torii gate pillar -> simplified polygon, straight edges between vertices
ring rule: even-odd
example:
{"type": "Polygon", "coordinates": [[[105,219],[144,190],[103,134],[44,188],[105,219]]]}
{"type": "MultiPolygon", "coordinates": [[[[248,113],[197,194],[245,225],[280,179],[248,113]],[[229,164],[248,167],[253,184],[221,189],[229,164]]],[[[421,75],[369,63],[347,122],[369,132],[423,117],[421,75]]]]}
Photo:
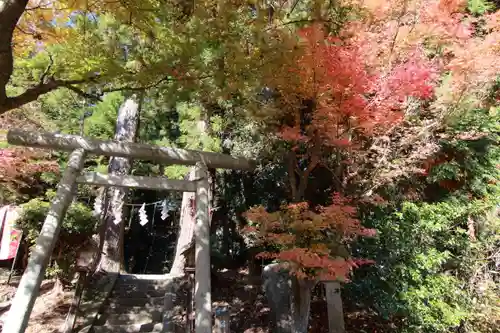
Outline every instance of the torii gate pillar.
{"type": "Polygon", "coordinates": [[[202,163],[197,163],[196,166],[195,178],[197,183],[196,194],[196,220],[194,232],[195,244],[195,293],[194,297],[195,301],[195,333],[212,333],[212,327],[211,292],[211,284],[210,243],[209,197],[208,194],[209,187],[208,172],[206,165],[202,163]]]}
{"type": "Polygon", "coordinates": [[[26,269],[23,275],[12,302],[9,314],[3,328],[3,332],[16,333],[23,333],[28,325],[28,321],[41,285],[50,257],[55,246],[62,223],[67,210],[72,201],[76,184],[76,180],[82,170],[86,153],[81,149],[77,149],[70,155],[68,164],[64,172],[58,188],[57,193],[52,202],[46,218],[31,255],[26,269]]]}

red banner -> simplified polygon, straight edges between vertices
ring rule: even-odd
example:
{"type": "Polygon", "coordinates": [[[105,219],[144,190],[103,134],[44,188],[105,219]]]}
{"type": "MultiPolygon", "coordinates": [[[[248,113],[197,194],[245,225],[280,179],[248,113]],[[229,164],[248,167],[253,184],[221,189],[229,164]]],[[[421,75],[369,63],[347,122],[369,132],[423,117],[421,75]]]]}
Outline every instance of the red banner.
{"type": "Polygon", "coordinates": [[[1,235],[0,244],[0,260],[6,260],[14,258],[21,241],[22,231],[14,228],[16,219],[18,218],[18,214],[16,208],[12,206],[5,206],[0,208],[1,235]]]}

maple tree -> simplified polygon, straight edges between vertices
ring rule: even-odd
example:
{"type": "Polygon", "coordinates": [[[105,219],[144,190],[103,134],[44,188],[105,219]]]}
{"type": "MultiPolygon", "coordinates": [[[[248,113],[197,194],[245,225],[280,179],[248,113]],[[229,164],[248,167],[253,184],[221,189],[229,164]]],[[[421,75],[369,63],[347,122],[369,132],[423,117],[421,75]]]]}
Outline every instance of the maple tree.
{"type": "Polygon", "coordinates": [[[326,207],[316,207],[312,208],[305,202],[294,204],[285,205],[278,212],[269,213],[262,207],[256,207],[246,212],[246,218],[250,220],[252,225],[246,227],[244,232],[256,237],[258,241],[275,247],[278,252],[262,252],[258,256],[267,259],[277,259],[281,261],[288,262],[291,273],[302,279],[337,280],[348,281],[351,270],[361,264],[371,263],[369,260],[359,259],[351,259],[345,244],[355,239],[359,236],[371,236],[375,235],[375,230],[362,227],[356,216],[356,209],[350,205],[347,199],[343,198],[338,193],[333,196],[333,204],[326,207]]]}
{"type": "MultiPolygon", "coordinates": [[[[339,183],[339,191],[354,182],[363,183],[366,191],[385,183],[397,176],[412,173],[437,147],[433,134],[461,108],[487,107],[496,101],[488,98],[489,91],[496,83],[500,58],[498,46],[498,13],[486,14],[479,19],[464,13],[464,1],[384,1],[380,2],[363,2],[358,5],[369,14],[348,23],[339,34],[327,36],[321,23],[298,32],[302,37],[302,55],[283,66],[283,77],[269,79],[269,85],[281,93],[275,117],[285,119],[277,129],[281,138],[294,143],[298,154],[290,153],[291,164],[295,165],[297,155],[310,166],[299,172],[299,184],[317,166],[322,164],[322,157],[336,151],[337,156],[342,156],[333,172],[339,183]],[[366,165],[376,165],[375,172],[366,172],[366,165]],[[309,102],[309,107],[304,107],[304,101],[309,102]],[[481,53],[481,61],[476,61],[481,53]]],[[[298,184],[296,193],[300,198],[306,185],[298,184]]]]}
{"type": "MultiPolygon", "coordinates": [[[[482,94],[496,82],[500,57],[497,40],[498,14],[488,14],[483,17],[485,24],[465,12],[465,3],[461,1],[395,1],[359,2],[357,8],[364,14],[346,24],[338,33],[330,34],[322,21],[297,30],[299,51],[292,61],[284,62],[278,75],[274,72],[267,78],[266,85],[275,91],[274,105],[265,109],[273,120],[270,126],[274,136],[284,142],[291,204],[274,213],[268,213],[261,206],[248,211],[249,220],[258,221],[259,228],[251,230],[277,248],[275,253],[263,255],[285,262],[300,279],[320,279],[327,270],[332,278],[346,277],[353,266],[349,260],[335,259],[335,252],[328,248],[328,236],[321,232],[325,219],[335,219],[334,223],[350,225],[353,217],[336,217],[320,214],[307,203],[306,191],[313,172],[320,167],[328,168],[335,179],[335,190],[344,195],[352,195],[352,206],[361,200],[379,201],[379,197],[371,194],[376,187],[408,172],[415,173],[426,159],[436,151],[436,133],[460,104],[467,103],[469,108],[483,106],[487,101],[482,94]],[[304,248],[296,234],[296,224],[308,232],[312,229],[320,236],[316,241],[323,245],[309,244],[304,248]],[[420,115],[432,114],[432,122],[413,123],[407,119],[416,114],[419,120],[420,115]],[[477,62],[478,56],[477,52],[485,52],[485,61],[477,62]],[[423,135],[433,137],[429,142],[421,139],[423,135]],[[395,160],[403,160],[403,164],[393,165],[395,160]],[[304,268],[315,268],[305,275],[304,268]],[[478,29],[484,29],[484,35],[478,35],[478,29]]],[[[333,200],[332,209],[344,209],[333,200]]],[[[346,240],[338,239],[337,245],[346,240]]]]}

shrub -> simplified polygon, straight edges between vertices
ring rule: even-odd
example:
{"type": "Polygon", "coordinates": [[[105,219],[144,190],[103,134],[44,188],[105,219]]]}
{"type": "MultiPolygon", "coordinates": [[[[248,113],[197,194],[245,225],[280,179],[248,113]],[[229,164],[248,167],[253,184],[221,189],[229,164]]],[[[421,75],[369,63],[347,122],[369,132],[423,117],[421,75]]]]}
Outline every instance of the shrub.
{"type": "MultiPolygon", "coordinates": [[[[92,216],[92,209],[79,202],[75,202],[69,208],[62,225],[56,246],[53,252],[52,259],[55,260],[56,266],[48,269],[48,276],[54,276],[60,279],[64,282],[68,281],[72,275],[74,267],[76,255],[78,251],[90,238],[94,231],[97,220],[92,216]]],[[[48,212],[51,203],[38,199],[34,199],[20,206],[20,216],[17,221],[18,227],[22,229],[30,245],[33,245],[38,236],[48,212]]]]}

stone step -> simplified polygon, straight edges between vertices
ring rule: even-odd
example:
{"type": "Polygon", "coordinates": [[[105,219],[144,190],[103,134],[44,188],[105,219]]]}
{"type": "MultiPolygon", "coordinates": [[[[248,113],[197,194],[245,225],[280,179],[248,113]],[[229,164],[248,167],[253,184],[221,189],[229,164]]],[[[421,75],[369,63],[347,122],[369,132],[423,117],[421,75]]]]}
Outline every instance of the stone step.
{"type": "Polygon", "coordinates": [[[132,298],[155,297],[164,297],[166,293],[166,290],[162,289],[148,289],[144,290],[136,289],[120,289],[116,290],[115,288],[110,296],[112,298],[132,298]]]}
{"type": "Polygon", "coordinates": [[[130,304],[110,304],[110,305],[104,308],[103,311],[108,314],[125,313],[130,313],[151,312],[160,311],[160,312],[164,310],[164,304],[158,305],[145,304],[141,306],[138,306],[130,304]]]}
{"type": "Polygon", "coordinates": [[[108,304],[110,307],[125,306],[143,306],[147,305],[152,306],[163,306],[165,302],[165,297],[147,297],[145,294],[140,297],[130,298],[111,298],[108,300],[108,304]]]}
{"type": "Polygon", "coordinates": [[[157,311],[151,312],[144,311],[137,313],[107,313],[100,316],[96,322],[96,325],[123,325],[142,324],[155,323],[162,322],[163,312],[157,311]]]}
{"type": "Polygon", "coordinates": [[[163,327],[163,323],[151,323],[147,324],[123,325],[112,325],[94,326],[92,330],[95,333],[134,333],[141,332],[158,333],[162,331],[163,327]]]}
{"type": "Polygon", "coordinates": [[[141,283],[135,283],[133,284],[118,284],[114,286],[114,290],[142,290],[140,291],[149,290],[157,290],[166,289],[170,286],[162,284],[141,283]]]}
{"type": "Polygon", "coordinates": [[[176,277],[171,276],[162,274],[123,274],[118,277],[117,282],[118,283],[139,283],[143,282],[158,283],[163,284],[167,283],[176,277]]]}

